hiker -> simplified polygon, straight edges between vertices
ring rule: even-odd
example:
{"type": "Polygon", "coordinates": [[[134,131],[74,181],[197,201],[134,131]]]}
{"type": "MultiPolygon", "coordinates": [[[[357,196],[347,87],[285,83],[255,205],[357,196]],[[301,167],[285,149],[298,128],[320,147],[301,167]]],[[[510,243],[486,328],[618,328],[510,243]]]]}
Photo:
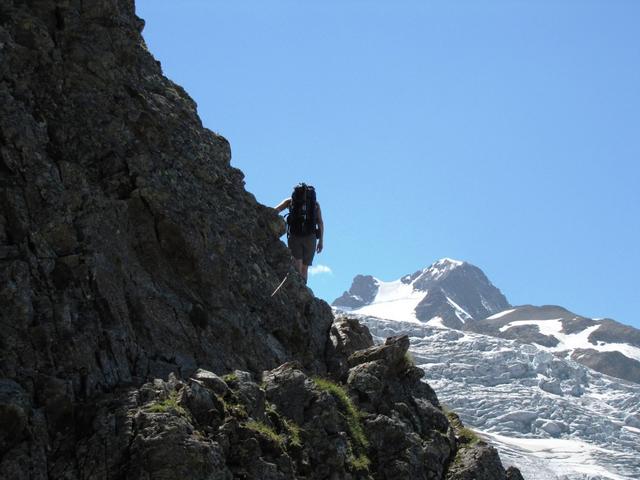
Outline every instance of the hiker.
{"type": "Polygon", "coordinates": [[[308,276],[308,268],[312,263],[315,253],[320,253],[323,249],[323,240],[324,228],[320,206],[316,199],[315,188],[300,182],[294,189],[291,197],[284,200],[274,208],[279,213],[288,207],[289,211],[286,217],[287,221],[287,231],[288,245],[292,253],[297,271],[300,273],[306,284],[308,276]]]}

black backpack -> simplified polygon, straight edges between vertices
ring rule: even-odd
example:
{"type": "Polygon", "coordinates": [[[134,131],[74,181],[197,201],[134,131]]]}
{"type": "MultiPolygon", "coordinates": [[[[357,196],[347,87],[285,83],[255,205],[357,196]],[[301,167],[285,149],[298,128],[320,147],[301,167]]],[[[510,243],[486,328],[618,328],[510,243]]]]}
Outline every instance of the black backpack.
{"type": "Polygon", "coordinates": [[[288,233],[290,235],[304,236],[314,234],[316,234],[317,215],[316,214],[316,193],[314,187],[301,183],[295,187],[291,197],[290,212],[287,217],[288,233]]]}

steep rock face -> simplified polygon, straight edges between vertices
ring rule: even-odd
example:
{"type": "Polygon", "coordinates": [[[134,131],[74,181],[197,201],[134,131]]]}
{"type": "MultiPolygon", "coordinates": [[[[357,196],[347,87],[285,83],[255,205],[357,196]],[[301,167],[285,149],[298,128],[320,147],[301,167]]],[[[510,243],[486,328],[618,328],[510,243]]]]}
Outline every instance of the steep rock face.
{"type": "Polygon", "coordinates": [[[282,227],[274,211],[261,206],[244,190],[242,173],[229,165],[230,151],[227,141],[202,127],[193,102],[182,89],[162,76],[158,63],[147,52],[140,33],[143,22],[135,16],[132,1],[56,2],[4,2],[0,19],[0,109],[1,171],[0,242],[2,317],[2,359],[0,375],[10,377],[58,376],[68,380],[71,393],[84,397],[135,378],[161,377],[175,370],[188,374],[198,364],[217,370],[239,367],[257,372],[292,357],[319,369],[331,316],[328,308],[293,281],[274,301],[268,297],[290,266],[288,251],[278,239],[282,227]]]}
{"type": "Polygon", "coordinates": [[[199,366],[218,372],[239,368],[256,373],[295,358],[310,371],[323,372],[327,332],[333,319],[329,306],[313,297],[295,275],[273,300],[269,295],[290,268],[290,253],[279,240],[283,226],[274,211],[260,205],[244,190],[242,173],[229,165],[231,151],[225,139],[201,127],[194,103],[181,88],[163,77],[160,66],[147,51],[140,32],[144,23],[135,16],[133,1],[117,0],[31,2],[4,0],[0,5],[0,322],[0,403],[2,478],[18,478],[11,469],[26,454],[34,478],[59,478],[70,464],[61,461],[96,417],[93,412],[116,390],[174,372],[185,378],[199,366]]]}
{"type": "Polygon", "coordinates": [[[130,0],[60,0],[49,2],[3,0],[0,13],[0,301],[0,478],[33,479],[259,478],[264,479],[444,478],[458,444],[431,388],[420,380],[421,371],[406,361],[407,339],[401,337],[374,348],[368,331],[353,320],[334,321],[329,306],[313,297],[295,274],[275,298],[269,295],[291,267],[289,251],[281,244],[282,224],[273,210],[261,206],[244,190],[241,172],[230,166],[230,147],[224,139],[202,127],[193,102],[180,87],[163,77],[158,63],[147,52],[140,33],[142,25],[130,0]],[[342,386],[318,375],[343,381],[342,386]]]}

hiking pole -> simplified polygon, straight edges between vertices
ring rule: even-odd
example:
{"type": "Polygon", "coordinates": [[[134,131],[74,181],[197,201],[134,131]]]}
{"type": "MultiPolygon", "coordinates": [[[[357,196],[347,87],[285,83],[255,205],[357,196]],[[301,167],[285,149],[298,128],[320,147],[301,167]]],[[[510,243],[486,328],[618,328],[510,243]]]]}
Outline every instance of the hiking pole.
{"type": "Polygon", "coordinates": [[[288,279],[291,272],[288,272],[287,274],[282,281],[274,291],[271,295],[271,297],[274,297],[276,293],[280,290],[287,280],[288,279]]]}

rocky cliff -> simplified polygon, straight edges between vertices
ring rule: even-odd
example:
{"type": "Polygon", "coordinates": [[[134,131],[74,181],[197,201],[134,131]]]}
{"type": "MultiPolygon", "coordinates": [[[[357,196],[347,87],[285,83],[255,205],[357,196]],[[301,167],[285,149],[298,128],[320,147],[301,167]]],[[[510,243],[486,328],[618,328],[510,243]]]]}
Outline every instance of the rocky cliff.
{"type": "Polygon", "coordinates": [[[244,189],[242,173],[230,166],[230,148],[225,139],[201,127],[194,103],[183,89],[166,79],[141,38],[142,25],[131,0],[4,0],[0,6],[0,418],[0,479],[277,478],[508,478],[493,450],[465,441],[441,410],[436,396],[405,357],[409,342],[401,337],[376,348],[364,328],[345,320],[335,323],[329,306],[313,297],[295,275],[274,299],[269,295],[291,267],[288,249],[279,241],[283,225],[273,210],[260,205],[244,189]]]}

